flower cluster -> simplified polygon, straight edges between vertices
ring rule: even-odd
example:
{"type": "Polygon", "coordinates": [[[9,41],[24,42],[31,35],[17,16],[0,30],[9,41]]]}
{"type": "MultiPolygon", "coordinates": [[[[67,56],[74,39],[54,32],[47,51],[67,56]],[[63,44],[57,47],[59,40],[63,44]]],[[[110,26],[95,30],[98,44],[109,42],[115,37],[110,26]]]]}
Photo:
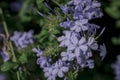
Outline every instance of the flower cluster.
{"type": "Polygon", "coordinates": [[[27,32],[21,32],[15,31],[13,36],[9,39],[14,42],[15,46],[19,49],[27,47],[29,45],[33,44],[34,40],[33,41],[34,37],[33,34],[33,30],[31,30],[27,32]]]}
{"type": "MultiPolygon", "coordinates": [[[[103,15],[100,9],[101,4],[98,1],[94,0],[71,0],[69,3],[64,6],[61,7],[62,11],[68,16],[66,19],[66,21],[60,23],[60,26],[65,28],[66,30],[63,31],[63,36],[59,37],[58,40],[60,43],[60,47],[62,47],[67,48],[66,52],[61,53],[62,60],[65,61],[69,61],[69,62],[73,61],[77,62],[74,64],[78,65],[83,68],[85,67],[94,68],[94,60],[91,59],[92,56],[93,58],[93,51],[98,51],[103,60],[104,56],[105,58],[106,52],[106,48],[104,44],[103,45],[99,45],[96,40],[97,40],[96,35],[96,31],[99,27],[100,26],[90,23],[89,21],[93,19],[101,17],[103,15]],[[72,15],[72,19],[69,18],[69,15],[72,15]]],[[[101,35],[102,33],[104,31],[101,31],[101,35]]]]}
{"type": "Polygon", "coordinates": [[[69,68],[68,66],[70,65],[68,65],[60,59],[54,63],[52,64],[51,65],[51,60],[53,60],[49,57],[48,59],[48,57],[44,57],[43,54],[44,53],[41,49],[40,50],[38,46],[36,49],[35,47],[32,51],[37,53],[37,57],[39,57],[37,60],[37,64],[41,66],[39,67],[42,68],[45,76],[47,79],[48,80],[56,80],[56,76],[57,77],[63,78],[64,77],[64,73],[68,72],[69,68]]]}
{"type": "Polygon", "coordinates": [[[117,61],[113,64],[112,65],[113,70],[114,68],[115,80],[120,80],[120,55],[117,56],[117,61]]]}
{"type": "Polygon", "coordinates": [[[88,66],[90,68],[94,68],[94,61],[89,58],[93,57],[93,51],[99,51],[99,53],[103,60],[104,56],[105,58],[106,52],[106,48],[104,44],[99,46],[97,43],[98,42],[94,40],[96,39],[92,36],[86,36],[88,35],[84,36],[79,36],[82,34],[78,33],[77,33],[73,31],[63,31],[65,32],[62,32],[66,34],[58,38],[58,41],[60,41],[60,46],[63,47],[67,48],[67,51],[66,52],[62,52],[61,55],[63,61],[68,61],[66,62],[71,61],[69,62],[73,61],[77,62],[76,65],[78,64],[80,68],[81,67],[83,68],[88,66]]]}
{"type": "MultiPolygon", "coordinates": [[[[100,5],[101,6],[99,2],[95,0],[71,0],[65,6],[61,6],[61,8],[63,12],[66,16],[66,21],[60,23],[60,26],[64,28],[63,35],[59,37],[58,36],[58,41],[60,44],[59,46],[66,49],[66,50],[61,52],[58,60],[53,63],[52,62],[52,58],[43,56],[44,51],[38,48],[34,48],[33,51],[37,53],[37,55],[39,58],[37,60],[37,64],[39,64],[42,69],[43,67],[43,71],[47,80],[56,80],[57,77],[66,79],[66,78],[65,74],[71,70],[78,71],[83,68],[85,68],[87,67],[91,69],[94,68],[94,60],[91,58],[94,56],[93,52],[98,52],[100,56],[101,56],[103,60],[106,54],[106,48],[104,44],[103,45],[99,45],[96,40],[100,36],[95,37],[96,35],[96,31],[99,27],[99,26],[92,23],[89,23],[90,20],[101,17],[103,15],[100,9],[100,5]]],[[[99,34],[102,34],[103,30],[102,32],[99,34]]]]}
{"type": "Polygon", "coordinates": [[[65,14],[72,14],[74,20],[75,19],[88,19],[89,20],[101,17],[103,15],[100,9],[101,4],[96,0],[71,0],[69,3],[64,6],[61,7],[61,8],[65,14]]]}

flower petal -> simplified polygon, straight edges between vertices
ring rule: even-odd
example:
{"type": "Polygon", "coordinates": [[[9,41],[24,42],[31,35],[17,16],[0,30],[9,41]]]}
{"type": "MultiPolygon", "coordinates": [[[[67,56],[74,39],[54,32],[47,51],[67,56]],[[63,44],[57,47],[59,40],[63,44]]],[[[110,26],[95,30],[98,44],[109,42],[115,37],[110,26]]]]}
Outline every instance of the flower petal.
{"type": "Polygon", "coordinates": [[[65,43],[66,42],[62,41],[59,46],[61,47],[65,47],[65,43]]]}
{"type": "Polygon", "coordinates": [[[74,50],[76,48],[75,45],[69,45],[68,48],[68,50],[74,50]]]}
{"type": "Polygon", "coordinates": [[[86,52],[88,50],[88,46],[84,45],[81,45],[79,48],[84,52],[86,52]]]}
{"type": "Polygon", "coordinates": [[[93,69],[94,67],[94,61],[92,60],[87,60],[87,64],[90,69],[93,69]]]}
{"type": "Polygon", "coordinates": [[[68,59],[67,55],[66,57],[62,57],[62,61],[67,61],[68,59]]]}
{"type": "Polygon", "coordinates": [[[65,37],[63,36],[59,37],[58,36],[58,41],[61,41],[65,39],[65,37]]]}
{"type": "Polygon", "coordinates": [[[58,69],[54,69],[52,73],[54,75],[56,75],[57,74],[59,70],[58,69]]]}
{"type": "Polygon", "coordinates": [[[70,44],[70,40],[68,39],[66,40],[65,41],[65,46],[68,46],[70,44]]]}
{"type": "Polygon", "coordinates": [[[69,31],[65,31],[64,33],[66,38],[69,39],[71,36],[71,32],[69,31]]]}
{"type": "Polygon", "coordinates": [[[78,45],[78,40],[76,36],[74,35],[72,35],[70,40],[71,40],[72,43],[76,45],[77,43],[78,45]]]}
{"type": "Polygon", "coordinates": [[[62,56],[67,56],[67,53],[65,52],[61,52],[61,56],[64,57],[62,56]]]}
{"type": "Polygon", "coordinates": [[[79,42],[80,45],[85,43],[86,41],[85,37],[81,37],[80,41],[79,42]]]}
{"type": "Polygon", "coordinates": [[[93,44],[89,47],[94,50],[97,50],[98,48],[98,44],[96,43],[93,44]]]}
{"type": "Polygon", "coordinates": [[[88,27],[83,25],[81,27],[83,31],[89,30],[88,29],[88,27]]]}
{"type": "Polygon", "coordinates": [[[67,67],[63,67],[60,69],[64,72],[68,72],[69,68],[67,67]]]}
{"type": "Polygon", "coordinates": [[[88,42],[88,44],[89,46],[93,44],[95,40],[93,37],[89,37],[88,42]]]}
{"type": "Polygon", "coordinates": [[[60,71],[59,69],[58,73],[58,77],[62,78],[63,76],[64,78],[64,75],[61,69],[60,71]]]}
{"type": "Polygon", "coordinates": [[[45,74],[45,77],[49,77],[50,73],[49,72],[45,72],[44,76],[45,74]]]}
{"type": "Polygon", "coordinates": [[[68,60],[70,61],[74,60],[75,54],[71,53],[70,52],[68,60]]]}
{"type": "Polygon", "coordinates": [[[77,26],[75,31],[78,32],[82,31],[82,30],[81,26],[77,26]]]}
{"type": "Polygon", "coordinates": [[[80,49],[78,47],[75,49],[75,53],[76,57],[79,57],[80,55],[80,49]]]}

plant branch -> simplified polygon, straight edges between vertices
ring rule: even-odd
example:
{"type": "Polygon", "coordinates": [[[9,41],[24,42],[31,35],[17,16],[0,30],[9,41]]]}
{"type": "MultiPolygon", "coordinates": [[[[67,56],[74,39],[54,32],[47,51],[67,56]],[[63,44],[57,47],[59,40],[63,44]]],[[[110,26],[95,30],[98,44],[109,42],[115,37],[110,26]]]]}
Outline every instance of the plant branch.
{"type": "MultiPolygon", "coordinates": [[[[0,7],[0,13],[2,16],[2,21],[5,32],[6,37],[8,38],[9,37],[9,33],[7,28],[7,24],[6,24],[5,20],[2,9],[0,7]]],[[[12,59],[15,63],[17,60],[17,59],[15,55],[13,47],[11,42],[9,40],[9,45],[12,55],[13,59],[12,59]]]]}
{"type": "MultiPolygon", "coordinates": [[[[0,13],[2,17],[2,22],[5,32],[6,37],[8,38],[9,36],[9,34],[7,26],[3,13],[2,8],[0,8],[0,13]]],[[[11,51],[12,57],[13,62],[17,62],[17,59],[15,55],[13,47],[11,41],[9,41],[9,46],[11,51]]],[[[21,80],[20,79],[19,71],[16,72],[17,78],[17,80],[21,80]]]]}

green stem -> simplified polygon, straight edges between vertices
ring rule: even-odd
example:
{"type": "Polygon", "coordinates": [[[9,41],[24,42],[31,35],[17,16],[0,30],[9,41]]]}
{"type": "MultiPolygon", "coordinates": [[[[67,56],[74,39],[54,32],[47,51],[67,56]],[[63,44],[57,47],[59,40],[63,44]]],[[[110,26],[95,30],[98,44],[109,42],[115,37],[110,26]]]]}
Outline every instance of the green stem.
{"type": "MultiPolygon", "coordinates": [[[[0,13],[2,17],[2,21],[5,32],[6,37],[9,37],[9,34],[7,26],[3,13],[2,8],[0,8],[0,13]]],[[[17,62],[17,58],[16,58],[13,47],[11,42],[9,40],[9,46],[11,51],[12,57],[13,62],[17,62]]],[[[16,72],[18,80],[20,80],[19,71],[16,72]]]]}
{"type": "MultiPolygon", "coordinates": [[[[0,7],[0,13],[2,16],[2,21],[5,32],[7,37],[9,37],[9,33],[7,28],[7,24],[6,24],[5,20],[2,9],[0,7]]],[[[10,47],[13,58],[13,61],[16,62],[17,61],[14,51],[13,47],[11,42],[9,40],[9,47],[10,47]]]]}
{"type": "Polygon", "coordinates": [[[18,70],[17,73],[17,80],[20,80],[20,74],[18,70]]]}
{"type": "Polygon", "coordinates": [[[53,0],[50,0],[53,2],[59,6],[61,5],[57,2],[58,1],[53,0]]]}

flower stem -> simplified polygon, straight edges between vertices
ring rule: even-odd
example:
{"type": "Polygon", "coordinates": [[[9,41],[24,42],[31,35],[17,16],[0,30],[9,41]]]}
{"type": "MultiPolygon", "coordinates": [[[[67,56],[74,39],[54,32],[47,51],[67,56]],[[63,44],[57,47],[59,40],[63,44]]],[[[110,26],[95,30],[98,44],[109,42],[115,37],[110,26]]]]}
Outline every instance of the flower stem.
{"type": "MultiPolygon", "coordinates": [[[[2,8],[0,8],[0,13],[2,18],[2,22],[5,32],[6,37],[8,38],[9,36],[9,34],[7,26],[3,13],[2,8]]],[[[11,51],[12,57],[13,62],[17,62],[17,59],[15,55],[13,47],[11,42],[9,40],[9,46],[11,51]]],[[[16,72],[17,76],[17,80],[20,80],[19,71],[16,72]]]]}
{"type": "MultiPolygon", "coordinates": [[[[2,9],[0,7],[0,13],[2,16],[2,21],[5,32],[6,37],[9,37],[9,33],[7,28],[7,24],[6,24],[5,20],[2,9]]],[[[11,42],[9,40],[9,47],[10,47],[13,58],[12,60],[15,62],[17,61],[14,51],[13,47],[11,42]]]]}
{"type": "Polygon", "coordinates": [[[58,1],[53,0],[50,0],[53,2],[59,6],[61,5],[57,2],[58,1]]]}
{"type": "Polygon", "coordinates": [[[20,80],[20,76],[19,71],[15,72],[17,73],[17,80],[20,80]]]}

